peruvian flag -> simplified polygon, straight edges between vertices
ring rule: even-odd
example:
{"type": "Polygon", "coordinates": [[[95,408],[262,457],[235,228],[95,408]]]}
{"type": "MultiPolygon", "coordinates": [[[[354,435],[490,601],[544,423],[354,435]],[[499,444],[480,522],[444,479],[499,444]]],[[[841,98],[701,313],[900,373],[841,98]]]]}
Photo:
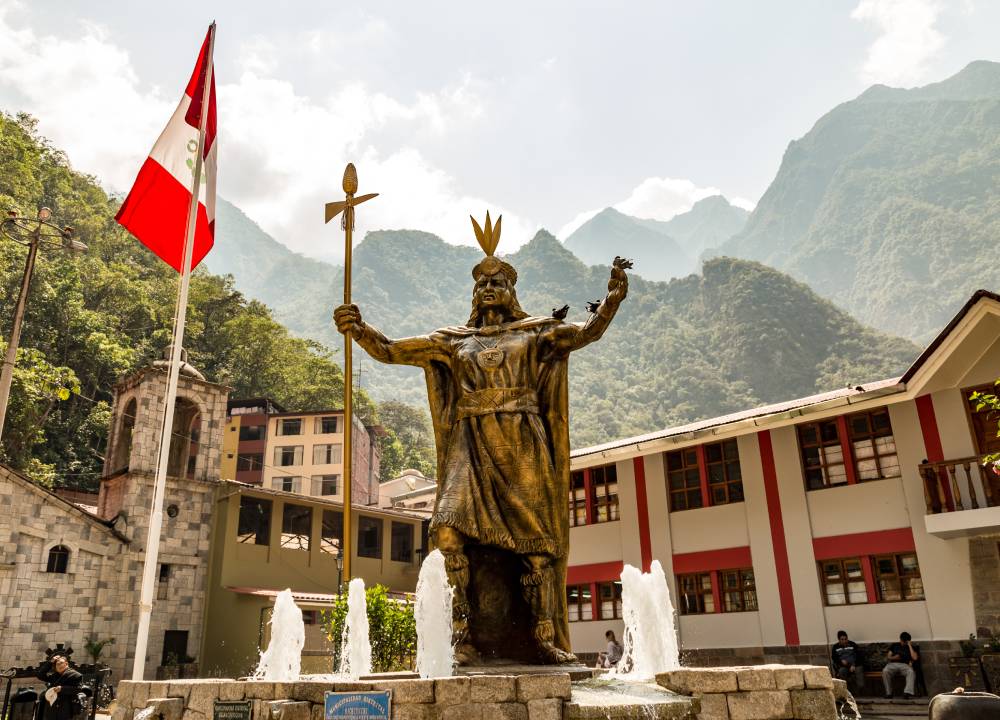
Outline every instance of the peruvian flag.
{"type": "Polygon", "coordinates": [[[203,165],[200,179],[191,269],[197,266],[214,244],[215,190],[217,167],[215,74],[211,59],[214,42],[215,26],[213,22],[201,48],[195,68],[181,101],[139,172],[136,181],[116,216],[117,221],[142,243],[178,272],[183,272],[184,247],[188,218],[192,203],[192,192],[200,129],[204,127],[203,165]],[[203,117],[204,90],[209,67],[212,67],[207,115],[203,117]]]}

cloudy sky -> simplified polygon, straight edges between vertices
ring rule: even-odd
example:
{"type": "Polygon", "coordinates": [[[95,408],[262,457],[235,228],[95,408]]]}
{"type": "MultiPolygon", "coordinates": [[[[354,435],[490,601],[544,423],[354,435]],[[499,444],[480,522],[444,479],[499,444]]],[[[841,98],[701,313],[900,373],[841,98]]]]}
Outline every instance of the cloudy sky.
{"type": "Polygon", "coordinates": [[[996,44],[1000,4],[983,0],[826,0],[554,2],[312,2],[192,2],[0,0],[0,109],[37,115],[42,133],[67,151],[75,168],[97,175],[109,190],[124,193],[180,97],[209,21],[218,20],[216,62],[220,104],[220,191],[287,246],[313,256],[337,260],[339,238],[322,224],[322,203],[337,197],[345,161],[357,163],[362,190],[383,193],[359,212],[359,230],[408,227],[436,232],[451,242],[474,243],[467,215],[504,212],[504,249],[511,250],[543,226],[563,236],[595,211],[610,205],[637,216],[667,219],[702,197],[720,192],[749,208],[764,193],[790,140],[803,135],[823,113],[875,83],[907,87],[945,78],[975,59],[1000,59],[996,44]]]}

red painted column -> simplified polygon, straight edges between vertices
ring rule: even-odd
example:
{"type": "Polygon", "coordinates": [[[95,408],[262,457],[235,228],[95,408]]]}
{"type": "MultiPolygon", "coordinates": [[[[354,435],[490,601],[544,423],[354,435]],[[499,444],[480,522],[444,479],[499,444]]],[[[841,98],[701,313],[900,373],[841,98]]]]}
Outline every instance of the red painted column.
{"type": "Polygon", "coordinates": [[[709,488],[707,466],[704,445],[698,445],[696,449],[699,472],[702,501],[702,507],[709,507],[711,503],[711,498],[709,488]]]}
{"type": "Polygon", "coordinates": [[[586,521],[588,525],[595,523],[595,512],[592,479],[590,467],[583,470],[584,476],[586,507],[586,521]]]}
{"type": "Polygon", "coordinates": [[[652,558],[648,503],[643,456],[633,458],[633,463],[635,482],[639,537],[642,568],[643,572],[649,571],[652,558]]]}
{"type": "MultiPolygon", "coordinates": [[[[915,402],[928,461],[932,463],[942,462],[944,459],[942,446],[931,395],[927,394],[915,398],[915,402]]],[[[938,480],[943,489],[948,511],[954,511],[955,505],[950,483],[947,476],[947,472],[942,469],[938,475],[938,480]]]]}
{"type": "Polygon", "coordinates": [[[592,614],[592,619],[596,621],[600,619],[600,604],[601,602],[599,592],[598,583],[590,583],[591,594],[592,614]]]}
{"type": "Polygon", "coordinates": [[[722,594],[720,584],[719,571],[711,571],[711,581],[713,600],[715,609],[714,610],[715,613],[723,613],[722,594]]]}
{"type": "Polygon", "coordinates": [[[773,555],[775,562],[780,604],[786,644],[792,646],[799,646],[799,638],[793,591],[780,501],[772,443],[769,430],[758,431],[758,437],[771,533],[773,555]]]}
{"type": "Polygon", "coordinates": [[[847,484],[852,485],[857,483],[857,477],[856,468],[854,462],[853,449],[849,438],[849,434],[846,416],[840,415],[837,419],[838,434],[842,451],[847,479],[847,484]]]}
{"type": "Polygon", "coordinates": [[[874,575],[872,567],[871,557],[863,554],[860,559],[864,576],[868,601],[869,604],[874,604],[878,602],[878,598],[874,575]]]}

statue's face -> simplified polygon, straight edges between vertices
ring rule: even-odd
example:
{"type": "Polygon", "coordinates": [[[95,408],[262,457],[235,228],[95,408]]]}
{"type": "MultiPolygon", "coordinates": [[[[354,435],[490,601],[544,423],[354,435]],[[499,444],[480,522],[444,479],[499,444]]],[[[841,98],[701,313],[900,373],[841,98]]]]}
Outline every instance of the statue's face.
{"type": "Polygon", "coordinates": [[[500,309],[507,310],[511,307],[512,299],[509,282],[504,272],[498,272],[494,274],[481,276],[476,283],[474,291],[474,304],[482,311],[489,309],[500,309]]]}

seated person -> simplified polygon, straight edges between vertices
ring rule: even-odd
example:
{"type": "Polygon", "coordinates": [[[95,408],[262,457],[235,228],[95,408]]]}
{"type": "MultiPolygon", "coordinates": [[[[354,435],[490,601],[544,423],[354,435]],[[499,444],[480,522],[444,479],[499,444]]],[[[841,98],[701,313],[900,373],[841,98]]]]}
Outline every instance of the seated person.
{"type": "Polygon", "coordinates": [[[833,644],[831,650],[831,664],[835,677],[847,681],[853,694],[859,694],[864,686],[864,669],[860,650],[855,642],[849,640],[848,635],[845,630],[839,630],[837,634],[837,643],[833,644]]]}
{"type": "Polygon", "coordinates": [[[893,695],[892,684],[893,678],[901,673],[905,679],[904,697],[909,699],[915,695],[916,673],[914,665],[920,659],[918,647],[912,643],[910,634],[904,631],[900,634],[898,643],[894,643],[890,646],[887,657],[888,661],[882,672],[886,699],[890,699],[893,695]]]}
{"type": "Polygon", "coordinates": [[[609,630],[604,634],[608,642],[606,651],[599,653],[598,662],[598,667],[605,668],[614,668],[621,659],[623,652],[623,648],[621,644],[617,642],[613,631],[609,630]]]}
{"type": "Polygon", "coordinates": [[[56,654],[51,657],[50,664],[43,664],[44,671],[39,676],[46,684],[48,689],[54,690],[55,700],[51,704],[46,698],[41,701],[44,720],[69,720],[82,709],[78,697],[82,675],[70,667],[68,660],[65,656],[56,654]]]}

